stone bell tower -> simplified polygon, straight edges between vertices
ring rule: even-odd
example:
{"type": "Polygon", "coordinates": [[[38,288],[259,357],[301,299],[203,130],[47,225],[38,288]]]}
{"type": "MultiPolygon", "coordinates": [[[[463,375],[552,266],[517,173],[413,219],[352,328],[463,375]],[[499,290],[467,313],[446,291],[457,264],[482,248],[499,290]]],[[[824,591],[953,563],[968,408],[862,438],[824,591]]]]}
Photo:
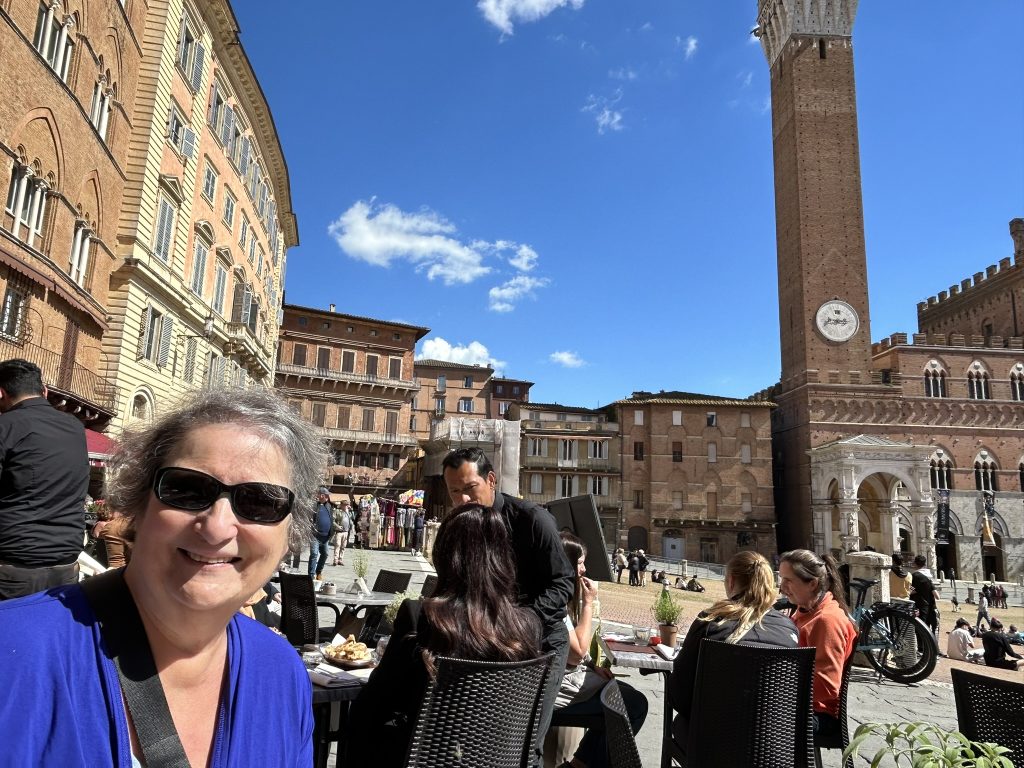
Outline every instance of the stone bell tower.
{"type": "Polygon", "coordinates": [[[870,386],[871,348],[852,39],[857,0],[759,0],[757,34],[770,66],[781,349],[781,381],[772,394],[779,406],[772,420],[777,514],[780,522],[780,547],[812,547],[811,486],[809,449],[836,438],[835,433],[814,420],[810,405],[813,399],[831,393],[853,394],[870,386]]]}

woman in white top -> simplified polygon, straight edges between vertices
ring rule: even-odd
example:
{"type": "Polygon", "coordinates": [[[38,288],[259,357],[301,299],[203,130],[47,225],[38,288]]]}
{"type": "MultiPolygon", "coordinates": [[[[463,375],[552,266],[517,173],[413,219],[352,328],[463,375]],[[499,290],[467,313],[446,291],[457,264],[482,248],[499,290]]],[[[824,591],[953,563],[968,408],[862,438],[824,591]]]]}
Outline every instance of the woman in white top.
{"type": "Polygon", "coordinates": [[[983,654],[983,649],[975,649],[970,631],[970,624],[965,618],[958,618],[954,629],[950,634],[948,640],[947,655],[950,659],[977,662],[983,654]]]}
{"type": "MultiPolygon", "coordinates": [[[[586,548],[580,539],[568,532],[561,532],[561,540],[569,562],[575,564],[577,576],[574,596],[567,608],[566,621],[570,647],[567,666],[555,706],[556,711],[567,714],[603,716],[603,710],[598,693],[612,677],[610,671],[603,668],[595,669],[590,662],[589,648],[594,633],[593,618],[597,587],[595,582],[585,577],[586,548]]],[[[607,764],[607,753],[603,726],[589,728],[572,759],[558,768],[604,768],[607,764]]],[[[645,696],[630,686],[619,682],[623,699],[635,734],[639,731],[646,717],[648,704],[645,696]]]]}

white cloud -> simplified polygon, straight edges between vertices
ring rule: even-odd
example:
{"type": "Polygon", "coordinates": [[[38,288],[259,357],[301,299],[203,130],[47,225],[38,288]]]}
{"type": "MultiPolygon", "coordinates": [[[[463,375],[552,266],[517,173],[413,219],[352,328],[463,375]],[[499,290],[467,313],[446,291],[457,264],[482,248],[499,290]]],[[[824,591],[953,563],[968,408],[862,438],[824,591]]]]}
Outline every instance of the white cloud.
{"type": "Polygon", "coordinates": [[[686,60],[690,59],[697,53],[699,41],[696,37],[691,35],[686,38],[685,39],[679,36],[676,37],[676,45],[679,47],[684,48],[684,55],[686,60]]]}
{"type": "Polygon", "coordinates": [[[427,209],[410,213],[390,204],[378,205],[372,199],[368,202],[358,201],[329,226],[328,231],[341,249],[351,257],[376,266],[389,267],[394,260],[405,260],[414,265],[417,271],[425,271],[429,280],[439,278],[446,284],[469,283],[489,272],[490,268],[483,264],[484,253],[481,249],[465,243],[458,238],[456,227],[442,216],[427,209]]]}
{"type": "Polygon", "coordinates": [[[529,246],[525,245],[519,245],[514,256],[509,259],[509,263],[518,270],[525,272],[529,272],[534,268],[539,257],[536,251],[529,246]]]}
{"type": "Polygon", "coordinates": [[[645,32],[650,31],[654,29],[654,27],[652,23],[648,21],[643,24],[640,28],[640,31],[645,32]]]}
{"type": "Polygon", "coordinates": [[[515,307],[516,303],[525,298],[535,298],[535,291],[548,285],[549,281],[547,278],[537,278],[526,275],[519,275],[498,286],[492,287],[489,292],[489,307],[492,311],[501,312],[511,312],[515,307]]]}
{"type": "Polygon", "coordinates": [[[740,82],[742,88],[746,88],[750,86],[752,81],[753,73],[750,69],[745,71],[742,71],[737,74],[737,78],[740,82]]]}
{"type": "Polygon", "coordinates": [[[556,9],[567,6],[574,10],[579,10],[586,0],[478,0],[477,5],[486,20],[501,31],[505,35],[513,34],[513,22],[525,23],[538,20],[548,15],[556,9]]]}
{"type": "Polygon", "coordinates": [[[550,361],[567,368],[578,368],[587,364],[576,352],[570,351],[555,351],[548,356],[550,361]]]}
{"type": "Polygon", "coordinates": [[[440,336],[422,341],[421,353],[417,355],[417,359],[423,359],[442,360],[461,364],[474,365],[472,364],[488,365],[498,371],[504,368],[506,364],[504,361],[496,360],[490,353],[486,346],[477,341],[473,341],[466,345],[453,345],[440,336]]]}
{"type": "Polygon", "coordinates": [[[623,117],[623,112],[614,108],[622,98],[622,89],[616,91],[611,98],[590,95],[586,105],[580,110],[593,115],[600,135],[609,131],[618,132],[624,128],[623,117]]]}
{"type": "Polygon", "coordinates": [[[610,70],[608,74],[610,78],[622,81],[632,81],[638,78],[637,72],[627,67],[622,67],[614,70],[610,70]]]}

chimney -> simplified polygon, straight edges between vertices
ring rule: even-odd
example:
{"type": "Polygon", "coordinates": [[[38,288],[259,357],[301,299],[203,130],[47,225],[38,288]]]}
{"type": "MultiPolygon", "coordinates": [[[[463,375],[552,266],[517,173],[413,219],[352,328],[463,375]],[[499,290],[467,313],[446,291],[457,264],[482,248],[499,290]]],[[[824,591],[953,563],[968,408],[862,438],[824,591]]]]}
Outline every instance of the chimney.
{"type": "Polygon", "coordinates": [[[334,313],[336,309],[336,305],[334,303],[330,303],[332,304],[329,304],[329,312],[334,313]]]}
{"type": "Polygon", "coordinates": [[[1024,218],[1014,218],[1009,223],[1010,233],[1014,243],[1014,260],[1015,264],[1020,264],[1024,263],[1024,218]]]}

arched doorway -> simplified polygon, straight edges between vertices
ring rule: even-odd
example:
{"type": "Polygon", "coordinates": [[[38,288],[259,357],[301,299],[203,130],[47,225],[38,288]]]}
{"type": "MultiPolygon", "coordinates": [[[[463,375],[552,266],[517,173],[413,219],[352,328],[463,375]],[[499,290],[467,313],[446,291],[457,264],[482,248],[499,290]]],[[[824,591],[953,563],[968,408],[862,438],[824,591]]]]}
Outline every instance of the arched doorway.
{"type": "Polygon", "coordinates": [[[999,533],[993,532],[993,538],[996,546],[987,546],[982,542],[983,579],[986,581],[994,577],[996,581],[1005,581],[1004,561],[1002,545],[1002,538],[999,533]]]}
{"type": "Polygon", "coordinates": [[[648,539],[648,534],[647,529],[641,526],[633,526],[628,529],[627,546],[630,551],[634,551],[638,549],[649,550],[648,539]]]}
{"type": "Polygon", "coordinates": [[[955,578],[962,578],[957,557],[957,550],[956,535],[951,529],[946,535],[946,541],[936,540],[936,563],[937,575],[943,578],[951,578],[951,572],[956,574],[955,578]]]}
{"type": "Polygon", "coordinates": [[[899,551],[905,554],[911,552],[911,547],[912,535],[910,529],[904,526],[898,528],[899,544],[899,551]]]}

